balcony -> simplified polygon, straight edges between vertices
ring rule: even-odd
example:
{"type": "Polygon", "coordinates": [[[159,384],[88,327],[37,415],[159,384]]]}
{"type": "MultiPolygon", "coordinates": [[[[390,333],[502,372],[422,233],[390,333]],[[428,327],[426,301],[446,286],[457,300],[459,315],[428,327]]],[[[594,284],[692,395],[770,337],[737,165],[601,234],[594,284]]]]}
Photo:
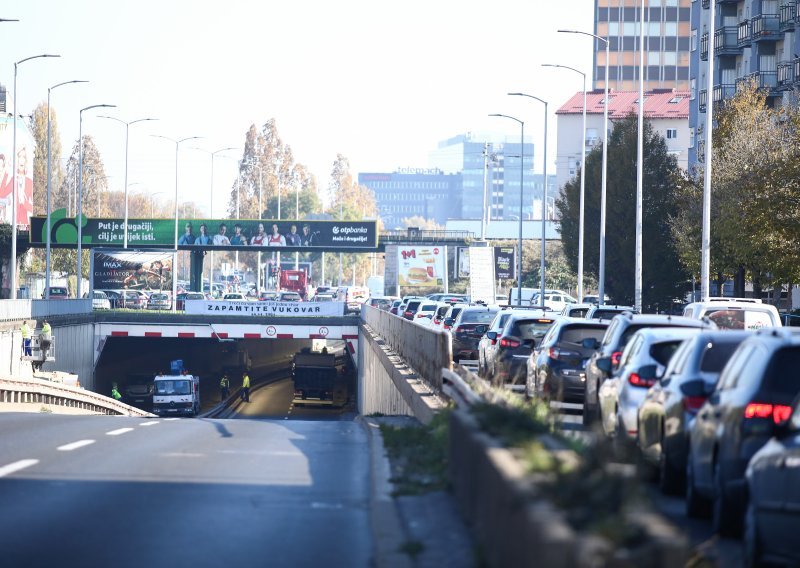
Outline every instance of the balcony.
{"type": "Polygon", "coordinates": [[[741,48],[738,43],[738,32],[739,28],[736,26],[726,26],[715,30],[714,39],[714,46],[715,56],[733,55],[737,55],[741,53],[741,48]]]}
{"type": "Polygon", "coordinates": [[[700,42],[700,59],[707,62],[708,57],[709,41],[708,32],[702,34],[700,42]]]}
{"type": "Polygon", "coordinates": [[[699,97],[698,95],[699,103],[699,112],[704,113],[706,112],[707,102],[707,90],[704,89],[699,91],[699,97]]]}
{"type": "Polygon", "coordinates": [[[783,32],[792,31],[795,26],[795,22],[797,18],[797,11],[796,2],[792,1],[793,2],[788,2],[780,6],[779,25],[780,31],[783,32]]]}
{"type": "Polygon", "coordinates": [[[800,62],[800,60],[796,59],[794,61],[779,63],[777,67],[777,80],[778,88],[782,90],[790,89],[795,81],[796,76],[795,71],[796,64],[800,62]]]}
{"type": "Polygon", "coordinates": [[[737,38],[737,45],[740,47],[745,47],[750,46],[751,42],[751,28],[750,21],[747,20],[740,23],[738,27],[737,38]]]}
{"type": "Polygon", "coordinates": [[[702,9],[708,9],[710,6],[710,0],[702,0],[702,9]]]}
{"type": "Polygon", "coordinates": [[[780,27],[779,14],[762,14],[752,18],[751,23],[751,33],[753,42],[764,41],[777,41],[783,37],[780,27]]]}
{"type": "Polygon", "coordinates": [[[754,81],[758,89],[769,90],[769,96],[775,96],[778,91],[777,71],[757,71],[746,75],[736,80],[736,91],[738,92],[742,90],[750,81],[754,81]]]}
{"type": "Polygon", "coordinates": [[[714,85],[712,98],[715,105],[716,106],[728,99],[732,98],[736,92],[736,84],[719,84],[721,85],[714,85]]]}

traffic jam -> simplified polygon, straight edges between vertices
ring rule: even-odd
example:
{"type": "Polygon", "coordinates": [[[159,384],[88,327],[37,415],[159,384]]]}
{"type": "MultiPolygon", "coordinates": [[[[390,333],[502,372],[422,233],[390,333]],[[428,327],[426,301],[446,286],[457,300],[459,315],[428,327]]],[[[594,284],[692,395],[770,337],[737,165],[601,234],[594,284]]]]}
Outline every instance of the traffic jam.
{"type": "Polygon", "coordinates": [[[546,290],[543,299],[538,291],[524,289],[520,297],[516,289],[493,305],[471,303],[465,294],[432,294],[426,297],[384,298],[370,304],[420,325],[451,334],[453,360],[491,384],[517,392],[522,397],[579,408],[583,429],[588,435],[603,436],[635,449],[639,463],[665,495],[683,496],[687,517],[709,519],[717,536],[742,538],[746,558],[800,560],[800,550],[791,544],[800,527],[800,351],[800,334],[783,325],[776,307],[756,299],[722,297],[686,304],[681,315],[639,314],[632,306],[597,305],[597,295],[580,302],[560,290],[546,290]]]}

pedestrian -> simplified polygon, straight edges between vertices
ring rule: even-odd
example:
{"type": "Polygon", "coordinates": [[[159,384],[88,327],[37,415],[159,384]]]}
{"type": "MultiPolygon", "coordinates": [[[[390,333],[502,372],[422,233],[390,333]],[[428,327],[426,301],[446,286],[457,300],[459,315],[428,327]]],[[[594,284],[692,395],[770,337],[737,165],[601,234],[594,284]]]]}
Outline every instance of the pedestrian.
{"type": "Polygon", "coordinates": [[[246,402],[250,402],[250,396],[249,398],[250,390],[250,379],[248,373],[244,371],[243,376],[241,393],[242,401],[246,402]]]}
{"type": "Polygon", "coordinates": [[[221,379],[219,384],[220,390],[221,402],[227,399],[229,395],[229,380],[226,374],[224,374],[221,379]]]}
{"type": "Polygon", "coordinates": [[[21,328],[21,332],[23,344],[23,356],[32,356],[31,347],[31,331],[28,325],[27,320],[24,320],[21,328]]]}
{"type": "Polygon", "coordinates": [[[114,399],[118,401],[121,400],[122,396],[119,391],[116,383],[113,383],[112,388],[111,394],[114,399]]]}

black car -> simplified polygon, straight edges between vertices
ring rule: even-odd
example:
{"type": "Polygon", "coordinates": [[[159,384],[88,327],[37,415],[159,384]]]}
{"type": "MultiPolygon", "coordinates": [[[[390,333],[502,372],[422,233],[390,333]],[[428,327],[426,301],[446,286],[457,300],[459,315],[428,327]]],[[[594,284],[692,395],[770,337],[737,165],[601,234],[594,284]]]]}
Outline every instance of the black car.
{"type": "Polygon", "coordinates": [[[699,411],[690,431],[686,486],[686,500],[687,512],[691,517],[704,513],[709,502],[713,502],[713,524],[715,531],[723,535],[736,535],[741,529],[746,495],[744,474],[748,463],[755,453],[773,436],[776,426],[789,419],[792,409],[792,404],[800,389],[800,332],[779,328],[767,328],[753,334],[741,344],[722,371],[717,387],[699,411]]]}
{"type": "Polygon", "coordinates": [[[478,344],[480,340],[487,331],[499,308],[486,306],[469,306],[464,308],[452,322],[446,321],[451,327],[453,361],[457,363],[461,360],[478,360],[478,344]]]}
{"type": "Polygon", "coordinates": [[[584,425],[589,425],[599,418],[598,392],[601,384],[609,375],[615,371],[623,351],[632,335],[640,329],[654,327],[685,327],[711,329],[716,329],[715,325],[698,320],[679,316],[653,315],[643,315],[628,313],[624,313],[613,317],[599,348],[592,356],[586,366],[586,384],[584,398],[583,421],[584,425]],[[611,366],[610,374],[597,366],[597,361],[602,358],[610,358],[611,366]]]}
{"type": "Polygon", "coordinates": [[[638,445],[645,459],[658,467],[660,488],[667,494],[682,490],[684,485],[688,447],[688,431],[697,413],[715,387],[723,368],[741,342],[750,337],[751,333],[742,331],[704,331],[684,341],[669,361],[662,377],[647,393],[638,411],[638,445]]]}
{"type": "Polygon", "coordinates": [[[526,397],[537,397],[567,402],[583,402],[586,376],[585,367],[590,357],[599,347],[609,325],[606,321],[565,318],[555,322],[545,336],[537,349],[530,356],[527,369],[526,397]]]}
{"type": "Polygon", "coordinates": [[[526,382],[527,368],[527,361],[532,351],[539,343],[559,316],[547,316],[543,311],[541,316],[534,316],[514,313],[508,320],[499,338],[492,363],[495,373],[490,378],[493,384],[499,385],[509,384],[524,388],[526,382]]]}

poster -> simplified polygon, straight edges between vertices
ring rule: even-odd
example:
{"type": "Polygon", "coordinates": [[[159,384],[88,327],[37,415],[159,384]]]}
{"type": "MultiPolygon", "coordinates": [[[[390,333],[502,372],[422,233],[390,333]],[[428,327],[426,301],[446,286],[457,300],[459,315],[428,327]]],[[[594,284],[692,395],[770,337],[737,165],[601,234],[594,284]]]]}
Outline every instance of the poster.
{"type": "Polygon", "coordinates": [[[457,267],[458,270],[457,275],[458,278],[468,278],[470,275],[470,264],[469,247],[457,247],[458,254],[457,267]]]}
{"type": "MultiPolygon", "coordinates": [[[[33,208],[33,165],[35,145],[33,138],[25,124],[25,120],[17,119],[16,162],[17,175],[16,179],[17,189],[17,224],[28,226],[33,208]]],[[[13,180],[13,158],[14,146],[13,141],[14,121],[12,117],[8,116],[0,118],[0,222],[11,224],[12,220],[13,180]]]]}
{"type": "Polygon", "coordinates": [[[198,315],[229,316],[343,316],[345,312],[345,302],[291,302],[269,301],[231,301],[217,300],[213,301],[197,300],[186,300],[184,313],[198,315]]]}
{"type": "Polygon", "coordinates": [[[105,250],[95,249],[92,254],[91,267],[92,276],[91,281],[91,288],[97,290],[106,290],[131,289],[147,291],[158,290],[172,291],[172,266],[174,251],[105,250]]]}
{"type": "Polygon", "coordinates": [[[399,246],[398,251],[398,280],[399,286],[414,287],[444,287],[445,260],[444,247],[436,246],[399,246]]]}
{"type": "Polygon", "coordinates": [[[495,267],[495,279],[506,280],[515,279],[515,270],[516,266],[515,261],[515,247],[494,247],[495,267]]]}
{"type": "Polygon", "coordinates": [[[488,246],[484,247],[470,247],[471,270],[470,281],[470,299],[474,302],[481,301],[487,304],[494,304],[496,300],[495,297],[495,286],[493,248],[488,246]]]}
{"type": "MultiPolygon", "coordinates": [[[[179,219],[179,230],[178,243],[180,249],[189,250],[195,247],[229,250],[306,250],[316,248],[362,250],[376,250],[378,243],[377,221],[323,221],[207,219],[179,219]]],[[[128,246],[175,247],[175,219],[128,219],[128,246]]],[[[123,218],[88,218],[82,229],[83,246],[120,246],[124,239],[123,218]]],[[[62,209],[53,212],[51,219],[51,241],[53,245],[75,245],[77,241],[77,228],[74,218],[66,217],[66,210],[62,209]]],[[[31,221],[30,244],[39,245],[46,243],[46,217],[33,217],[31,221]]]]}

